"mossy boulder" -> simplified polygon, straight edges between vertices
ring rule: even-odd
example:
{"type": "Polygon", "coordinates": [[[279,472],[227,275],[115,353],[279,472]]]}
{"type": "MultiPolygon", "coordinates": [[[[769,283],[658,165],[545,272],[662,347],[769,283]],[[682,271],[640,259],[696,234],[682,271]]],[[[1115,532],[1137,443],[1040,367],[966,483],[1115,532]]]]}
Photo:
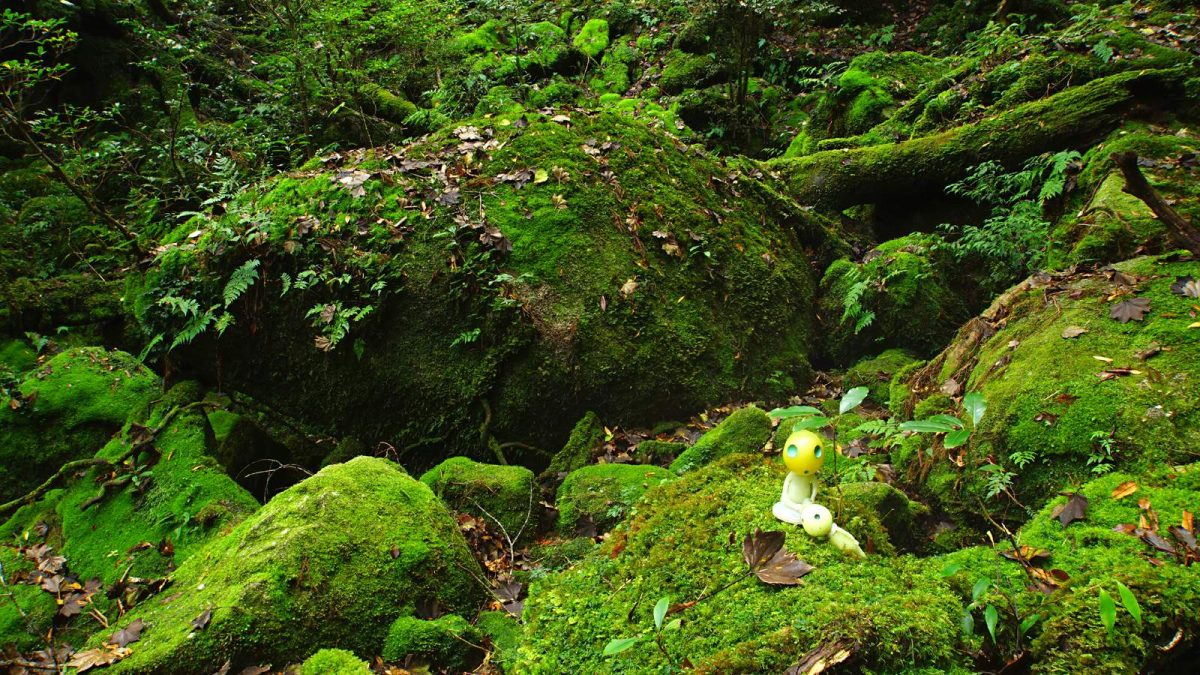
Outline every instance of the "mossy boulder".
{"type": "Polygon", "coordinates": [[[338,644],[362,657],[377,654],[383,647],[388,625],[399,615],[412,615],[418,607],[440,606],[450,611],[473,613],[482,601],[481,573],[453,519],[431,490],[385,459],[360,457],[344,464],[331,466],[282,493],[241,524],[181,565],[172,576],[175,586],[186,591],[180,598],[150,600],[122,619],[121,626],[138,618],[154,628],[154,640],[147,634],[131,656],[112,668],[115,672],[149,672],[209,673],[230,658],[236,663],[293,661],[313,653],[320,644],[338,644]],[[211,610],[211,620],[203,630],[193,629],[192,620],[211,610]]]}
{"type": "Polygon", "coordinates": [[[843,380],[845,388],[864,386],[868,387],[870,400],[877,404],[886,404],[890,397],[890,385],[895,374],[907,368],[918,361],[911,353],[903,349],[896,348],[886,350],[876,356],[861,359],[846,371],[843,380]]]}
{"type": "Polygon", "coordinates": [[[719,81],[724,75],[724,69],[712,54],[690,54],[680,51],[673,51],[667,55],[661,75],[658,81],[659,88],[664,94],[677,95],[688,89],[698,89],[719,81]]]}
{"type": "Polygon", "coordinates": [[[558,528],[561,533],[568,534],[587,524],[594,525],[597,531],[604,531],[627,516],[631,509],[649,488],[674,478],[671,472],[660,467],[629,464],[600,464],[583,467],[570,473],[559,488],[556,505],[559,511],[558,528]]]}
{"type": "Polygon", "coordinates": [[[1177,276],[1195,274],[1195,264],[1148,256],[1115,265],[1114,271],[1031,278],[1008,291],[980,316],[967,324],[944,352],[907,378],[920,403],[914,417],[945,411],[955,405],[941,390],[951,381],[963,391],[981,391],[989,408],[966,451],[962,466],[943,460],[932,463],[929,484],[939,498],[966,513],[977,510],[978,499],[986,499],[985,473],[977,468],[994,462],[1013,474],[1014,492],[1024,504],[1037,508],[1067,486],[1114,467],[1137,472],[1188,459],[1200,440],[1200,331],[1189,329],[1192,300],[1170,291],[1177,276]],[[1114,305],[1137,296],[1150,302],[1144,319],[1121,323],[1109,317],[1114,305]]]}
{"type": "Polygon", "coordinates": [[[302,663],[299,669],[299,675],[370,675],[371,671],[368,663],[357,657],[351,652],[343,649],[322,649],[311,656],[302,663]]]}
{"type": "MultiPolygon", "coordinates": [[[[214,444],[205,415],[193,406],[201,390],[195,383],[184,382],[173,387],[153,411],[132,414],[129,421],[160,429],[153,442],[154,450],[134,455],[134,471],[124,472],[103,466],[87,469],[33,503],[21,508],[0,526],[0,562],[9,581],[19,571],[32,571],[32,563],[17,554],[17,546],[44,543],[66,559],[67,567],[81,580],[97,579],[107,590],[124,576],[145,579],[160,579],[201,551],[205,545],[251,514],[259,504],[227,476],[209,454],[214,444]]],[[[18,603],[29,617],[23,620],[10,602],[0,603],[0,646],[11,643],[23,648],[42,644],[41,637],[52,624],[56,608],[54,595],[32,585],[14,586],[18,603]]],[[[85,614],[64,625],[56,624],[57,635],[81,645],[89,632],[102,628],[85,614]]],[[[126,453],[140,432],[128,426],[97,453],[95,458],[112,460],[126,453]]],[[[115,598],[131,603],[122,593],[108,599],[103,592],[92,599],[101,612],[116,612],[115,598]]]]}
{"type": "MultiPolygon", "coordinates": [[[[648,491],[632,517],[611,533],[600,549],[568,569],[533,583],[525,611],[526,633],[514,668],[519,672],[647,672],[666,666],[664,655],[647,642],[617,656],[603,656],[603,648],[611,639],[635,636],[651,625],[655,600],[666,595],[673,604],[705,599],[681,614],[682,629],[663,634],[667,652],[680,659],[685,654],[700,672],[782,672],[828,640],[846,639],[858,646],[858,662],[875,671],[952,670],[967,661],[959,647],[961,601],[940,576],[941,564],[907,556],[871,554],[864,560],[852,559],[823,541],[809,537],[799,528],[782,525],[770,514],[786,472],[780,461],[744,453],[730,456],[648,491]],[[815,567],[800,587],[772,587],[747,574],[739,544],[729,544],[731,532],[737,541],[756,528],[786,531],[786,547],[815,567]]],[[[875,494],[846,491],[837,519],[862,542],[872,540],[876,551],[890,550],[888,534],[875,509],[875,494]]]]}
{"type": "Polygon", "coordinates": [[[670,465],[670,469],[678,474],[697,468],[729,454],[757,452],[767,441],[771,435],[772,422],[765,412],[754,406],[747,406],[735,411],[711,430],[706,433],[689,448],[681,453],[670,465]]]}
{"type": "Polygon", "coordinates": [[[653,439],[649,439],[640,442],[637,446],[634,455],[635,461],[642,464],[662,464],[673,460],[689,448],[686,443],[653,439]]]}
{"type": "Polygon", "coordinates": [[[522,466],[483,464],[464,457],[455,457],[446,460],[421,476],[420,481],[425,484],[454,511],[470,514],[501,526],[506,534],[515,541],[534,533],[537,525],[536,510],[541,497],[533,472],[522,466]]]}
{"type": "Polygon", "coordinates": [[[481,633],[490,641],[492,649],[489,661],[498,665],[503,669],[515,659],[517,651],[523,638],[522,627],[516,618],[507,612],[503,611],[488,611],[480,613],[477,618],[476,625],[481,633]]]}
{"type": "Polygon", "coordinates": [[[381,656],[385,661],[402,664],[410,669],[415,666],[429,666],[448,672],[471,672],[478,666],[484,655],[477,646],[482,644],[481,631],[457,614],[447,614],[436,619],[427,620],[412,616],[402,616],[396,619],[389,628],[381,656]]]}
{"type": "Polygon", "coordinates": [[[949,253],[939,248],[939,238],[930,235],[913,234],[881,244],[867,254],[861,262],[841,258],[828,267],[821,282],[820,313],[823,322],[824,352],[836,363],[846,363],[858,355],[888,348],[906,349],[917,355],[928,356],[944,346],[948,336],[970,317],[969,284],[964,284],[964,274],[957,270],[949,253]]]}
{"type": "Polygon", "coordinates": [[[553,457],[549,466],[540,477],[544,481],[555,481],[565,477],[568,473],[591,463],[594,452],[605,437],[605,429],[598,416],[589,410],[574,426],[565,444],[553,457]]]}
{"type": "Polygon", "coordinates": [[[597,58],[609,45],[609,22],[604,19],[589,19],[572,40],[573,45],[589,58],[597,58]]]}
{"type": "Polygon", "coordinates": [[[0,503],[21,496],[55,472],[64,462],[94,455],[124,423],[131,413],[146,407],[160,391],[158,378],[128,354],[96,347],[70,349],[55,356],[25,375],[17,389],[17,396],[5,399],[0,406],[0,503]]]}
{"type": "Polygon", "coordinates": [[[176,355],[179,361],[214,376],[219,361],[221,382],[334,436],[355,435],[372,447],[380,440],[407,449],[409,464],[423,469],[450,455],[480,456],[492,442],[513,443],[509,461],[533,463],[519,447],[555,448],[587,409],[623,427],[680,417],[718,401],[766,395],[784,377],[801,387],[812,378],[808,358],[812,313],[812,277],[803,246],[819,244],[825,231],[802,210],[783,212],[737,196],[754,181],[730,166],[616,111],[560,117],[535,114],[467,123],[439,132],[395,153],[358,151],[254,187],[230,211],[256,214],[250,221],[228,215],[186,223],[166,238],[163,253],[126,296],[146,330],[174,337],[185,327],[160,299],[165,296],[197,298],[201,307],[224,306],[224,292],[235,272],[250,264],[258,280],[229,307],[233,321],[219,341],[211,330],[176,355]],[[253,220],[265,238],[251,249],[227,237],[253,220]],[[412,194],[436,191],[428,217],[412,218],[412,194]],[[467,181],[490,187],[481,194],[485,231],[478,200],[467,207],[467,181]],[[260,307],[247,304],[260,291],[283,298],[260,307]],[[319,243],[336,240],[351,248],[336,254],[319,243]]]}

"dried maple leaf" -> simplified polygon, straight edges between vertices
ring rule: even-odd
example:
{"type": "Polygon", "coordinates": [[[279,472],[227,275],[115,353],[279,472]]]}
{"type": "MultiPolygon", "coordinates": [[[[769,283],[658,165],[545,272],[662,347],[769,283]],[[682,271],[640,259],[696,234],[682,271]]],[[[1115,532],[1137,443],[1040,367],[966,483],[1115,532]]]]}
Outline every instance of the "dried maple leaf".
{"type": "Polygon", "coordinates": [[[797,585],[803,577],[813,570],[812,566],[797,558],[793,553],[781,548],[777,550],[761,569],[756,570],[755,574],[763,582],[774,585],[797,585]]]}
{"type": "Polygon", "coordinates": [[[743,541],[742,547],[743,559],[752,570],[759,570],[770,561],[777,551],[783,547],[785,539],[785,533],[781,531],[772,531],[764,532],[757,528],[753,534],[747,534],[743,541]]]}
{"type": "Polygon", "coordinates": [[[82,673],[93,668],[110,665],[127,657],[131,650],[113,645],[107,645],[75,653],[66,667],[75,668],[77,673],[82,673]]]}
{"type": "Polygon", "coordinates": [[[1150,308],[1150,302],[1148,298],[1136,297],[1116,304],[1110,309],[1110,318],[1114,319],[1122,323],[1126,323],[1132,320],[1143,321],[1150,308]]]}
{"type": "Polygon", "coordinates": [[[126,647],[127,645],[140,640],[141,633],[145,627],[143,620],[139,618],[130,623],[124,628],[119,630],[112,635],[108,641],[109,644],[114,644],[122,648],[126,647]]]}
{"type": "Polygon", "coordinates": [[[1077,493],[1072,493],[1067,495],[1067,502],[1054,509],[1052,513],[1052,517],[1056,517],[1064,527],[1077,520],[1081,520],[1086,518],[1088,505],[1088,499],[1082,495],[1077,493]]]}

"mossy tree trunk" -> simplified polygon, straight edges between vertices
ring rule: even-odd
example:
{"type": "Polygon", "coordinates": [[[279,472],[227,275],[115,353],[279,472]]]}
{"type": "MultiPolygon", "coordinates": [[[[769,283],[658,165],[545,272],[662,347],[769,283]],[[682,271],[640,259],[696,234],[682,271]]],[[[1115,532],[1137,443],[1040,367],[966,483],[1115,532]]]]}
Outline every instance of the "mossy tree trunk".
{"type": "Polygon", "coordinates": [[[935,190],[961,178],[969,167],[991,159],[1011,166],[1042,152],[1086,145],[1111,132],[1138,102],[1161,103],[1180,87],[1187,75],[1178,68],[1123,73],[1100,79],[945,132],[888,145],[825,151],[802,157],[765,162],[765,167],[782,179],[788,192],[800,203],[838,209],[864,203],[879,202],[935,190]]]}

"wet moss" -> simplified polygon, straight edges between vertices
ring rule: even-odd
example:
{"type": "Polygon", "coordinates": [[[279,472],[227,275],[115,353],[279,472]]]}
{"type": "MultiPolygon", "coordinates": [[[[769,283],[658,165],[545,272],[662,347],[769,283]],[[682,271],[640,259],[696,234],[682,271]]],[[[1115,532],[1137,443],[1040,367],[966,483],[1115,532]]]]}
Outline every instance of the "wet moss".
{"type": "MultiPolygon", "coordinates": [[[[848,637],[861,646],[860,662],[875,670],[899,672],[923,667],[951,669],[965,661],[957,645],[960,600],[927,562],[905,556],[872,555],[862,561],[850,559],[826,543],[809,537],[799,528],[779,525],[770,512],[786,472],[778,461],[738,453],[649,491],[632,519],[612,533],[600,549],[570,569],[534,582],[525,612],[527,628],[515,667],[519,672],[648,672],[665,666],[664,656],[646,643],[616,657],[603,657],[602,648],[611,639],[636,635],[648,629],[655,600],[666,594],[674,604],[711,596],[681,614],[682,628],[665,636],[665,649],[677,659],[688,658],[700,672],[778,672],[826,640],[848,637]],[[816,567],[799,588],[768,587],[752,577],[717,593],[720,588],[746,573],[739,546],[729,544],[731,531],[737,539],[756,528],[787,531],[787,547],[816,567]],[[595,594],[596,584],[612,590],[602,595],[595,594]]],[[[862,540],[878,535],[881,550],[889,546],[886,532],[868,498],[846,490],[838,520],[862,540]]]]}
{"type": "Polygon", "coordinates": [[[482,644],[480,630],[456,614],[447,614],[436,619],[426,620],[411,616],[402,616],[396,619],[389,628],[381,656],[389,662],[424,664],[454,672],[470,672],[478,665],[484,654],[477,648],[471,646],[482,644]]]}
{"type": "Polygon", "coordinates": [[[876,356],[860,360],[847,370],[843,378],[846,388],[861,386],[868,386],[870,400],[877,402],[887,402],[890,397],[890,384],[895,374],[910,366],[918,360],[910,353],[902,349],[888,349],[876,356]]]}
{"type": "Polygon", "coordinates": [[[683,473],[702,466],[730,454],[757,452],[767,441],[771,435],[772,422],[765,412],[754,406],[747,406],[735,411],[713,429],[706,433],[672,462],[669,469],[677,473],[683,473]]]}
{"type": "Polygon", "coordinates": [[[389,623],[398,616],[435,603],[451,611],[475,611],[483,594],[475,579],[480,573],[453,519],[428,488],[385,460],[362,457],[327,468],[274,498],[257,513],[180,565],[171,578],[186,594],[168,601],[153,599],[126,616],[121,624],[140,618],[157,630],[154,641],[147,640],[127,659],[113,667],[115,672],[154,672],[207,673],[231,657],[238,663],[304,658],[322,644],[338,644],[360,656],[376,655],[383,645],[389,623]],[[204,630],[193,631],[191,621],[211,609],[211,621],[204,630]]]}
{"type": "Polygon", "coordinates": [[[342,649],[322,649],[305,660],[299,669],[299,675],[368,675],[372,672],[368,663],[355,656],[352,652],[342,649]]]}
{"type": "Polygon", "coordinates": [[[558,526],[560,533],[571,534],[584,524],[593,524],[598,531],[605,531],[628,515],[646,490],[674,477],[672,473],[660,467],[628,464],[602,464],[583,467],[571,472],[558,489],[556,505],[559,513],[558,526]]]}
{"type": "Polygon", "coordinates": [[[605,429],[595,412],[589,411],[576,423],[563,447],[554,457],[549,466],[542,475],[543,480],[564,477],[568,473],[591,463],[594,451],[605,436],[605,429]]]}
{"type": "Polygon", "coordinates": [[[476,625],[480,632],[490,641],[492,650],[490,656],[489,662],[497,664],[503,669],[514,661],[517,651],[523,639],[523,630],[518,620],[507,612],[501,611],[487,611],[480,613],[477,618],[476,625]]]}
{"type": "Polygon", "coordinates": [[[446,460],[421,476],[420,481],[425,484],[454,511],[468,513],[491,522],[496,521],[514,542],[522,541],[522,536],[532,535],[536,529],[536,508],[541,494],[535,483],[533,472],[523,467],[482,464],[464,457],[455,457],[446,460]]]}
{"type": "Polygon", "coordinates": [[[572,44],[589,58],[597,58],[609,45],[609,22],[604,19],[590,19],[582,27],[573,39],[572,44]]]}
{"type": "Polygon", "coordinates": [[[77,348],[57,355],[26,375],[18,387],[19,399],[6,400],[0,407],[0,503],[21,496],[50,475],[63,463],[92,455],[123,425],[130,414],[145,407],[159,391],[159,379],[128,354],[96,348],[77,348]]]}

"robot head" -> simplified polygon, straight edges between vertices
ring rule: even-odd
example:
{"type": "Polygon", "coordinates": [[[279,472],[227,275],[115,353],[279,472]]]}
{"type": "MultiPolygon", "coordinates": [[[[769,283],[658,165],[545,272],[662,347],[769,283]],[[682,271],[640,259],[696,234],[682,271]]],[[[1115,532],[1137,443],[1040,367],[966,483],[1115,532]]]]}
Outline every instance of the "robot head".
{"type": "Polygon", "coordinates": [[[819,537],[823,537],[828,535],[832,529],[833,521],[830,511],[825,507],[818,504],[807,504],[801,511],[801,522],[804,529],[810,536],[819,537]]]}
{"type": "Polygon", "coordinates": [[[824,463],[824,449],[825,441],[817,434],[810,430],[800,430],[789,435],[784,445],[783,456],[785,464],[790,471],[803,476],[812,476],[818,474],[824,463]]]}

